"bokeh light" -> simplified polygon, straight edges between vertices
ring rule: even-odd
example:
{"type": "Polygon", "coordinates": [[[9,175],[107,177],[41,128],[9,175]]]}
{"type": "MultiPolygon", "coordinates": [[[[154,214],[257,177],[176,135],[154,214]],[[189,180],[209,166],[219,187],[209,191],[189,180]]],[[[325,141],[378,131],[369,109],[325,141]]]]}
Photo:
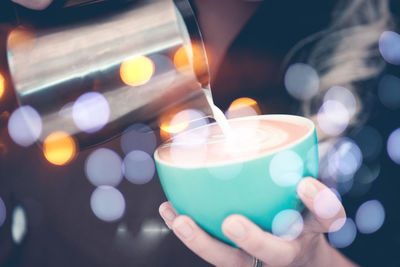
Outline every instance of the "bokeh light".
{"type": "Polygon", "coordinates": [[[15,244],[20,244],[23,240],[27,233],[28,228],[27,227],[27,218],[25,210],[20,206],[18,206],[13,210],[12,217],[12,221],[11,230],[12,238],[15,244]]]}
{"type": "Polygon", "coordinates": [[[395,110],[400,108],[400,80],[399,78],[389,74],[386,74],[380,81],[378,88],[378,95],[380,100],[383,105],[390,109],[395,110]]]}
{"type": "Polygon", "coordinates": [[[162,75],[162,79],[163,87],[167,87],[171,85],[175,80],[177,75],[177,71],[175,68],[174,64],[169,57],[166,56],[161,54],[155,54],[148,57],[153,61],[155,67],[153,75],[153,79],[157,79],[157,77],[161,77],[162,75]]]}
{"type": "Polygon", "coordinates": [[[354,140],[357,144],[361,150],[363,157],[365,161],[373,161],[379,157],[382,150],[383,144],[383,139],[379,131],[374,128],[367,125],[358,129],[354,136],[354,140]]]}
{"type": "Polygon", "coordinates": [[[334,247],[339,248],[343,248],[347,247],[351,245],[355,239],[357,232],[356,226],[354,222],[351,218],[347,218],[345,224],[337,231],[328,233],[328,235],[329,243],[334,247]]]}
{"type": "Polygon", "coordinates": [[[10,136],[14,142],[21,146],[26,147],[31,145],[37,141],[41,134],[42,130],[42,120],[39,114],[35,109],[30,106],[22,106],[17,109],[12,113],[8,122],[8,131],[10,136]]]}
{"type": "Polygon", "coordinates": [[[88,92],[79,97],[75,102],[73,106],[73,111],[72,113],[73,119],[77,127],[81,130],[88,133],[93,133],[98,131],[104,127],[108,122],[110,115],[110,109],[109,104],[106,99],[101,93],[95,92],[88,92]]]}
{"type": "MultiPolygon", "coordinates": [[[[183,73],[189,70],[193,67],[196,74],[201,74],[207,71],[207,66],[204,61],[205,60],[204,56],[204,52],[202,44],[194,42],[189,46],[182,46],[175,52],[173,61],[175,66],[177,70],[183,73]]],[[[211,58],[208,52],[208,58],[209,64],[211,58]]]]}
{"type": "Polygon", "coordinates": [[[317,216],[323,219],[330,219],[336,216],[339,212],[341,208],[341,203],[339,199],[338,199],[333,191],[328,188],[325,189],[321,191],[319,191],[314,199],[313,204],[314,211],[317,216]]]}
{"type": "Polygon", "coordinates": [[[400,35],[395,32],[391,31],[384,31],[381,35],[379,41],[379,49],[382,56],[385,60],[387,62],[394,65],[400,65],[400,35]]]}
{"type": "Polygon", "coordinates": [[[155,172],[155,165],[154,161],[150,155],[143,151],[136,150],[129,153],[125,158],[123,162],[123,171],[125,176],[131,183],[141,185],[145,184],[151,181],[154,176],[155,172]]]}
{"type": "Polygon", "coordinates": [[[7,216],[5,203],[4,202],[2,198],[0,196],[0,228],[4,223],[5,221],[7,216]]]}
{"type": "Polygon", "coordinates": [[[6,85],[4,76],[0,73],[0,99],[2,98],[5,92],[5,89],[6,85]]]}
{"type": "Polygon", "coordinates": [[[303,175],[304,165],[303,161],[299,155],[295,152],[290,150],[286,150],[278,153],[273,157],[270,163],[269,170],[272,179],[277,185],[282,186],[294,186],[299,182],[303,175]]]}
{"type": "Polygon", "coordinates": [[[12,53],[15,49],[22,50],[27,53],[29,53],[31,49],[32,49],[36,42],[36,35],[32,28],[22,27],[24,26],[19,26],[12,30],[8,36],[7,45],[8,50],[12,53]]]}
{"type": "Polygon", "coordinates": [[[120,76],[123,82],[128,85],[133,86],[138,86],[146,84],[150,80],[154,73],[155,67],[153,61],[149,58],[145,56],[139,56],[123,62],[120,68],[120,76]]]}
{"type": "Polygon", "coordinates": [[[390,134],[390,135],[387,142],[387,151],[390,158],[396,163],[400,165],[400,128],[398,128],[390,134]]]}
{"type": "Polygon", "coordinates": [[[77,146],[75,141],[73,137],[66,133],[62,131],[58,131],[51,134],[44,140],[43,147],[43,152],[46,159],[51,163],[55,165],[65,165],[71,162],[75,157],[77,153],[77,146]]]}
{"type": "Polygon", "coordinates": [[[153,154],[157,144],[156,136],[151,128],[144,124],[134,124],[125,130],[121,138],[121,147],[124,153],[127,154],[134,150],[139,150],[144,151],[149,154],[153,154]]]}
{"type": "Polygon", "coordinates": [[[318,93],[320,82],[318,74],[315,69],[310,66],[306,64],[301,63],[297,63],[290,66],[287,71],[284,78],[284,83],[287,90],[290,95],[297,99],[302,100],[307,100],[311,99],[314,95],[318,93]]]}
{"type": "Polygon", "coordinates": [[[103,221],[108,222],[113,222],[121,219],[124,214],[126,205],[125,200],[123,196],[120,191],[115,188],[108,186],[100,186],[93,191],[90,201],[91,208],[96,217],[103,221]]]}
{"type": "Polygon", "coordinates": [[[326,93],[324,97],[324,102],[326,102],[330,100],[339,102],[340,103],[346,108],[350,115],[350,117],[354,115],[357,109],[357,103],[355,98],[352,92],[348,89],[344,87],[338,86],[333,86],[333,87],[329,89],[326,93]]]}
{"type": "Polygon", "coordinates": [[[120,156],[115,152],[109,149],[105,148],[101,148],[92,152],[87,159],[85,163],[85,172],[88,179],[94,186],[106,185],[115,187],[119,185],[123,177],[122,168],[122,160],[120,156]]]}
{"type": "Polygon", "coordinates": [[[322,105],[317,115],[318,124],[322,131],[328,135],[336,136],[342,133],[347,127],[350,119],[350,115],[348,111],[345,106],[341,103],[337,101],[332,100],[328,100],[322,105]]]}
{"type": "Polygon", "coordinates": [[[351,138],[343,137],[338,139],[328,152],[329,162],[329,171],[331,175],[337,179],[335,180],[342,182],[352,178],[361,165],[362,163],[362,154],[360,149],[351,138]]]}
{"type": "Polygon", "coordinates": [[[298,211],[294,210],[283,210],[277,214],[274,218],[272,222],[272,233],[277,236],[283,239],[288,241],[296,239],[301,233],[303,229],[304,225],[303,219],[301,215],[298,211]]]}
{"type": "Polygon", "coordinates": [[[241,98],[240,98],[233,101],[226,112],[226,117],[229,119],[244,117],[249,116],[253,116],[260,115],[261,111],[259,107],[257,102],[253,99],[245,97],[241,98]]]}
{"type": "Polygon", "coordinates": [[[377,200],[371,200],[362,204],[357,210],[355,219],[358,230],[362,233],[366,234],[370,234],[375,232],[379,230],[382,226],[385,220],[385,211],[383,205],[377,200]]]}
{"type": "Polygon", "coordinates": [[[167,133],[173,134],[182,132],[183,131],[189,126],[190,120],[190,113],[185,111],[181,111],[183,112],[179,112],[176,114],[169,114],[164,116],[160,119],[161,123],[160,126],[161,130],[167,133]]]}

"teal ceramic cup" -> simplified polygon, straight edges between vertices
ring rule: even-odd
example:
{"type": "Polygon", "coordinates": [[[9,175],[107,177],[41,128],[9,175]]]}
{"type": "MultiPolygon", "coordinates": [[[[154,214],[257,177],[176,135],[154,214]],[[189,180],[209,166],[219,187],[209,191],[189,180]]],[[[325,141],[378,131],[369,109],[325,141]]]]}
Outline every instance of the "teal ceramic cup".
{"type": "MultiPolygon", "coordinates": [[[[307,133],[299,138],[280,147],[243,160],[217,164],[210,164],[199,167],[189,167],[176,162],[172,163],[161,160],[156,149],[155,156],[156,166],[163,189],[168,199],[179,214],[189,216],[194,219],[197,224],[213,236],[229,244],[233,244],[222,232],[221,226],[225,218],[233,214],[242,214],[267,231],[271,231],[274,218],[279,213],[286,210],[302,211],[304,207],[297,195],[296,188],[299,181],[305,177],[317,177],[318,171],[318,160],[317,137],[315,127],[312,121],[303,117],[288,115],[263,115],[256,118],[276,121],[291,122],[307,127],[307,133]],[[241,169],[236,175],[228,179],[220,179],[212,174],[228,172],[234,169],[241,169]]],[[[244,120],[255,117],[247,117],[234,120],[244,120]]]]}

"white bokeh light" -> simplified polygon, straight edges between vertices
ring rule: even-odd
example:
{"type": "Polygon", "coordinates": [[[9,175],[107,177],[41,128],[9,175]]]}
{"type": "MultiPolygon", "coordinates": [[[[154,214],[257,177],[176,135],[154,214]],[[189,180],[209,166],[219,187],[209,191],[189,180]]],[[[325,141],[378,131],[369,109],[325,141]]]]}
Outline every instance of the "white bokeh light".
{"type": "Polygon", "coordinates": [[[350,115],[348,111],[345,106],[341,103],[337,101],[332,100],[328,100],[322,105],[317,115],[318,124],[322,131],[328,135],[336,136],[342,133],[347,127],[350,119],[350,115]]]}
{"type": "Polygon", "coordinates": [[[129,153],[125,158],[123,162],[123,169],[125,177],[132,183],[141,185],[149,182],[153,179],[155,172],[155,166],[154,161],[150,155],[143,151],[136,150],[129,153]]]}
{"type": "Polygon", "coordinates": [[[390,135],[387,142],[387,151],[391,159],[396,163],[400,165],[400,128],[398,128],[390,134],[390,135]]]}
{"type": "Polygon", "coordinates": [[[120,191],[112,187],[108,186],[100,186],[93,191],[90,201],[91,208],[96,217],[103,221],[108,222],[113,222],[119,220],[124,215],[125,209],[126,203],[125,205],[125,200],[123,196],[120,191]]]}
{"type": "Polygon", "coordinates": [[[37,141],[41,134],[42,130],[42,120],[39,114],[35,109],[30,106],[22,106],[15,110],[11,115],[8,122],[8,131],[10,136],[14,142],[21,146],[26,147],[31,145],[37,141]]]}
{"type": "Polygon", "coordinates": [[[357,103],[355,98],[352,92],[348,89],[344,87],[338,86],[332,86],[326,93],[324,97],[324,102],[330,101],[336,101],[340,103],[346,108],[350,115],[350,117],[354,115],[357,109],[357,103]]]}
{"type": "Polygon", "coordinates": [[[294,210],[283,210],[276,215],[273,220],[272,225],[272,233],[277,236],[283,239],[288,241],[296,239],[301,233],[303,229],[304,225],[303,219],[301,215],[298,211],[294,210]]]}
{"type": "Polygon", "coordinates": [[[328,153],[329,161],[329,171],[331,175],[341,182],[346,181],[352,178],[355,173],[361,165],[362,161],[362,154],[360,149],[354,141],[346,137],[344,137],[337,140],[334,146],[330,149],[328,153]]]}
{"type": "Polygon", "coordinates": [[[119,155],[115,152],[109,149],[105,148],[100,148],[91,153],[87,159],[85,163],[85,172],[87,177],[91,183],[95,186],[107,185],[115,187],[119,185],[123,177],[122,170],[122,160],[119,155]]]}
{"type": "Polygon", "coordinates": [[[385,210],[382,204],[377,200],[373,200],[363,203],[357,210],[355,219],[358,230],[362,233],[366,234],[370,234],[375,232],[379,230],[382,226],[385,220],[385,210]]]}
{"type": "Polygon", "coordinates": [[[290,150],[286,150],[275,154],[270,163],[269,170],[272,179],[277,185],[282,186],[294,186],[299,182],[303,175],[304,165],[303,161],[299,155],[295,152],[290,150]]]}
{"type": "Polygon", "coordinates": [[[378,88],[378,95],[380,100],[383,105],[390,109],[395,110],[400,108],[400,80],[399,78],[389,74],[386,74],[380,81],[378,88]]]}
{"type": "Polygon", "coordinates": [[[5,203],[4,202],[0,196],[0,228],[4,223],[5,221],[7,216],[5,203]]]}
{"type": "Polygon", "coordinates": [[[152,78],[151,82],[157,82],[158,80],[162,81],[163,85],[163,87],[167,87],[171,85],[175,80],[176,79],[177,71],[173,63],[168,57],[161,54],[155,54],[148,57],[153,61],[155,69],[154,70],[153,78],[152,78]]]}
{"type": "Polygon", "coordinates": [[[27,233],[27,218],[25,210],[20,206],[17,206],[13,211],[12,215],[12,219],[11,232],[13,240],[16,244],[20,244],[26,235],[27,233]]]}
{"type": "Polygon", "coordinates": [[[385,60],[387,62],[394,65],[400,65],[400,35],[395,32],[391,31],[384,31],[381,35],[379,39],[379,49],[382,56],[385,60]]]}
{"type": "Polygon", "coordinates": [[[96,132],[100,130],[108,123],[110,116],[110,109],[109,104],[106,99],[101,93],[95,92],[89,92],[80,96],[75,102],[73,106],[72,116],[75,123],[78,128],[83,131],[87,133],[92,133],[96,132]]]}
{"type": "Polygon", "coordinates": [[[333,247],[340,248],[344,248],[349,246],[354,242],[357,232],[356,226],[353,220],[349,218],[347,218],[345,223],[340,229],[340,230],[334,232],[330,232],[328,235],[329,242],[333,247]]]}
{"type": "Polygon", "coordinates": [[[338,214],[341,209],[341,204],[340,200],[336,197],[335,193],[333,192],[328,188],[324,189],[319,192],[318,193],[314,199],[313,204],[315,214],[319,217],[323,219],[330,219],[334,217],[338,214]]]}
{"type": "Polygon", "coordinates": [[[124,153],[127,154],[134,150],[139,150],[144,151],[149,154],[153,154],[157,144],[156,136],[151,128],[144,124],[134,124],[125,130],[121,138],[121,147],[124,153]]]}
{"type": "Polygon", "coordinates": [[[180,134],[181,132],[171,135],[175,136],[179,135],[179,138],[183,138],[198,139],[202,142],[204,142],[208,135],[209,131],[209,127],[201,127],[208,124],[208,120],[203,112],[193,109],[187,109],[177,113],[172,119],[170,123],[172,125],[178,125],[183,122],[189,123],[188,125],[184,130],[188,132],[183,135],[180,134]],[[201,128],[195,131],[188,131],[197,128],[201,128]]]}
{"type": "Polygon", "coordinates": [[[306,64],[301,63],[297,63],[290,66],[286,72],[284,80],[285,86],[290,95],[298,99],[303,100],[307,100],[311,99],[314,95],[318,93],[320,82],[318,74],[315,69],[310,66],[306,64]]]}

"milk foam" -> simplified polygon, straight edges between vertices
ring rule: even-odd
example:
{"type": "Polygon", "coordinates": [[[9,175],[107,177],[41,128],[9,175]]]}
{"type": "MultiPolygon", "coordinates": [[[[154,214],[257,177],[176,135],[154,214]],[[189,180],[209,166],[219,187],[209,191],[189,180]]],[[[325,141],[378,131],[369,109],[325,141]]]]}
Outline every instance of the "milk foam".
{"type": "Polygon", "coordinates": [[[176,136],[176,137],[158,148],[157,153],[159,159],[176,165],[198,167],[211,164],[226,163],[249,159],[292,143],[306,135],[310,130],[308,127],[299,123],[292,122],[271,120],[261,116],[257,116],[246,119],[229,120],[230,132],[228,136],[224,134],[218,124],[213,124],[201,127],[176,136]]]}

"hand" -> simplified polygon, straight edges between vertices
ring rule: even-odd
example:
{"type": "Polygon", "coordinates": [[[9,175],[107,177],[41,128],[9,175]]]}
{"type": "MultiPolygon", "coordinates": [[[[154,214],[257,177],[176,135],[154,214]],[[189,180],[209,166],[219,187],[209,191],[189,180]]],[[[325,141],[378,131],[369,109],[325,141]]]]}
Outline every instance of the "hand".
{"type": "Polygon", "coordinates": [[[170,203],[166,202],[161,205],[159,209],[161,215],[167,225],[184,244],[195,253],[208,262],[214,265],[224,267],[251,267],[255,257],[263,261],[264,266],[356,266],[328,244],[323,233],[340,229],[344,224],[346,216],[343,206],[331,190],[317,180],[310,178],[305,178],[298,184],[297,193],[310,212],[305,221],[303,232],[294,241],[286,241],[268,232],[264,231],[242,215],[231,215],[224,220],[222,227],[224,234],[240,247],[240,249],[232,247],[213,238],[204,231],[188,216],[178,216],[170,203]]]}
{"type": "Polygon", "coordinates": [[[42,10],[46,8],[51,4],[53,0],[11,0],[14,2],[21,5],[31,9],[40,10],[42,10]]]}

